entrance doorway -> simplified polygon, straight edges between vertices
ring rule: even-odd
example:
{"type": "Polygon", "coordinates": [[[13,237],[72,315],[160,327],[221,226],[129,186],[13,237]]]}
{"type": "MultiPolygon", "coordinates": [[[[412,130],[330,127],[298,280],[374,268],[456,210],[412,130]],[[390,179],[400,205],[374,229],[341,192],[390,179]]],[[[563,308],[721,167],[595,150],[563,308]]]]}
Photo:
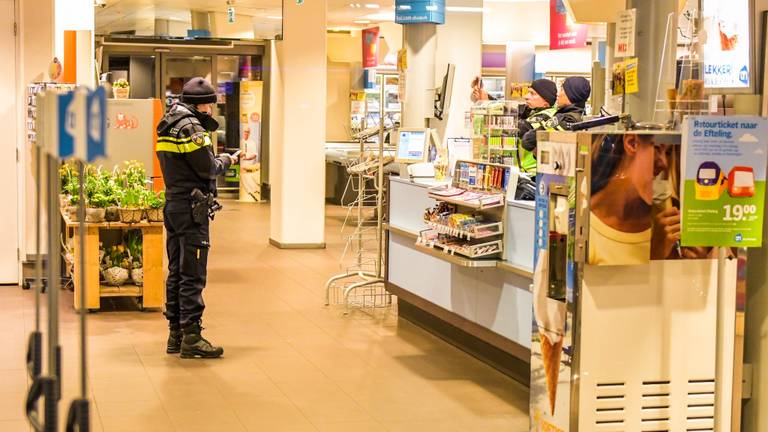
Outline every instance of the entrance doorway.
{"type": "MultiPolygon", "coordinates": [[[[208,79],[217,90],[218,98],[214,114],[219,124],[219,128],[214,135],[215,153],[232,153],[241,148],[242,130],[242,119],[240,107],[240,84],[249,81],[264,81],[269,78],[264,69],[265,48],[264,44],[227,41],[203,41],[208,44],[198,44],[193,41],[163,40],[153,39],[145,45],[135,39],[121,43],[118,38],[107,37],[100,41],[102,72],[109,73],[111,82],[123,78],[130,82],[132,98],[156,98],[163,101],[166,110],[179,100],[183,86],[190,79],[198,76],[208,79]],[[167,41],[168,46],[157,47],[167,41]]],[[[223,195],[237,195],[239,191],[239,166],[232,166],[225,176],[218,178],[218,190],[223,195]]],[[[268,163],[268,143],[266,139],[267,128],[261,128],[261,147],[258,151],[263,166],[268,163]]],[[[268,105],[266,96],[262,102],[262,113],[268,113],[268,105]]],[[[262,170],[261,187],[266,188],[266,170],[262,170]]]]}

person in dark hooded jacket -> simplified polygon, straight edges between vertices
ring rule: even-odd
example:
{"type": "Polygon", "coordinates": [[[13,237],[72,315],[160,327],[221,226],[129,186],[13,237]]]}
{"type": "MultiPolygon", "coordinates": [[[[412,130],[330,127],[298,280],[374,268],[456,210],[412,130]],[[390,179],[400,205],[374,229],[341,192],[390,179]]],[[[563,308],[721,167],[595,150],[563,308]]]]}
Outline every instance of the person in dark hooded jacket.
{"type": "MultiPolygon", "coordinates": [[[[237,161],[239,157],[226,154],[215,155],[210,133],[218,129],[218,124],[211,114],[217,99],[215,89],[207,80],[197,77],[184,84],[180,102],[172,106],[157,126],[158,137],[156,151],[165,184],[166,202],[164,213],[167,255],[169,260],[166,284],[166,308],[165,315],[169,322],[169,335],[167,343],[167,354],[181,353],[181,358],[214,358],[223,355],[223,348],[215,346],[201,336],[201,318],[205,307],[202,296],[206,281],[206,271],[209,243],[209,222],[207,211],[204,218],[193,218],[193,192],[216,196],[216,177],[225,173],[228,168],[237,161]]],[[[245,155],[242,159],[254,159],[245,155]]]]}
{"type": "Polygon", "coordinates": [[[522,143],[524,149],[535,154],[537,144],[536,135],[536,130],[570,130],[572,124],[581,122],[586,110],[586,103],[589,99],[591,92],[591,87],[589,82],[586,78],[580,77],[568,77],[564,81],[557,95],[557,110],[554,115],[537,126],[540,126],[524,133],[522,143]]]}

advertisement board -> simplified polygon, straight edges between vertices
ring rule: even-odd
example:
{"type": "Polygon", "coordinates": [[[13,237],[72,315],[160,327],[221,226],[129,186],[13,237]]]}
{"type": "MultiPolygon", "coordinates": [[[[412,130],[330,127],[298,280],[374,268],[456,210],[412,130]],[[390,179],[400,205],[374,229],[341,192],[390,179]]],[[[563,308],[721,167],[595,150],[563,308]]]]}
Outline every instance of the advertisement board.
{"type": "Polygon", "coordinates": [[[762,247],[762,234],[767,156],[768,119],[754,116],[704,116],[687,118],[683,130],[683,147],[682,151],[684,184],[682,204],[682,236],[681,241],[683,246],[721,246],[762,247]]]}
{"type": "Polygon", "coordinates": [[[566,49],[571,48],[585,47],[586,43],[588,27],[585,25],[569,22],[566,8],[562,0],[550,0],[550,50],[566,49]]]}
{"type": "Polygon", "coordinates": [[[704,63],[704,80],[706,88],[749,88],[751,84],[750,41],[750,12],[749,1],[703,0],[702,5],[703,24],[706,35],[705,41],[702,47],[704,63]]]}
{"type": "Polygon", "coordinates": [[[379,38],[379,27],[375,27],[362,30],[362,68],[374,68],[378,66],[379,38]]]}

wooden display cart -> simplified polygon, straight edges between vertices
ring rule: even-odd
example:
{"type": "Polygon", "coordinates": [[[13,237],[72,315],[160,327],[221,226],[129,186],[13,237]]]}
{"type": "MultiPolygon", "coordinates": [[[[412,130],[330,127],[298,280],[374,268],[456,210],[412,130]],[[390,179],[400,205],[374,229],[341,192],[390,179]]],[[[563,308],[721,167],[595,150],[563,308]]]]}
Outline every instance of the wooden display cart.
{"type": "MultiPolygon", "coordinates": [[[[86,277],[88,289],[86,301],[86,306],[89,311],[95,311],[100,309],[100,299],[106,297],[132,297],[140,299],[141,308],[161,308],[164,302],[163,259],[164,244],[163,239],[163,222],[143,222],[131,224],[118,222],[86,223],[85,241],[86,245],[86,277]],[[101,233],[106,230],[140,229],[143,237],[143,286],[127,284],[118,287],[105,285],[100,282],[100,258],[99,246],[101,233]]],[[[73,232],[74,242],[74,270],[73,274],[74,290],[74,308],[78,309],[82,293],[79,279],[80,257],[80,248],[79,223],[71,221],[66,215],[62,214],[68,233],[73,232]]]]}

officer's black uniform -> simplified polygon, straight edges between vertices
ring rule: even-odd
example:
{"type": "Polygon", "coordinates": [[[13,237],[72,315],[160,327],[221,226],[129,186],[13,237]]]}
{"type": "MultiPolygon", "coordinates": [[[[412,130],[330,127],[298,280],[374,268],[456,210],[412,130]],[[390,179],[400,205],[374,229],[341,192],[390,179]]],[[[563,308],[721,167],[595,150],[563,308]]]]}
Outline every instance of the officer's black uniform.
{"type": "MultiPolygon", "coordinates": [[[[216,176],[223,174],[231,164],[232,159],[226,153],[215,157],[209,132],[218,129],[218,123],[208,115],[197,111],[196,105],[216,102],[215,89],[203,78],[193,78],[184,87],[181,102],[172,106],[157,127],[158,139],[156,150],[165,183],[166,201],[164,216],[167,239],[166,246],[169,260],[168,277],[166,283],[166,315],[171,330],[167,352],[172,353],[181,352],[184,358],[187,333],[195,333],[201,341],[199,324],[205,307],[202,296],[206,281],[206,271],[209,242],[209,220],[195,221],[192,214],[193,201],[192,194],[196,188],[204,194],[216,194],[216,176]]],[[[216,357],[220,355],[208,355],[188,351],[190,357],[216,357]]]]}

